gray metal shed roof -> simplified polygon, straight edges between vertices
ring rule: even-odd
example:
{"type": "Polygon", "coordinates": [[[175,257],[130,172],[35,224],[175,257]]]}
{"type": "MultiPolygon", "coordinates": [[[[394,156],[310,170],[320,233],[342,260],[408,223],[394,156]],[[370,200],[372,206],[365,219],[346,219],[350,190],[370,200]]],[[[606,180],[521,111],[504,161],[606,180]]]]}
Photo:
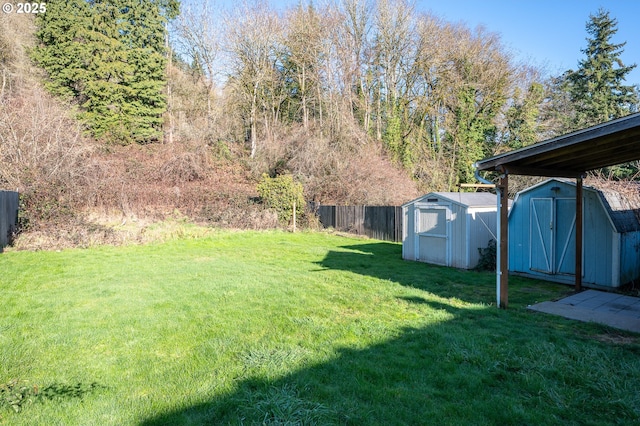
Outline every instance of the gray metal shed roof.
{"type": "Polygon", "coordinates": [[[477,192],[473,193],[469,192],[431,192],[406,203],[402,206],[406,206],[418,201],[423,201],[431,197],[438,197],[443,198],[460,205],[467,207],[497,207],[497,198],[495,194],[484,192],[477,192]]]}

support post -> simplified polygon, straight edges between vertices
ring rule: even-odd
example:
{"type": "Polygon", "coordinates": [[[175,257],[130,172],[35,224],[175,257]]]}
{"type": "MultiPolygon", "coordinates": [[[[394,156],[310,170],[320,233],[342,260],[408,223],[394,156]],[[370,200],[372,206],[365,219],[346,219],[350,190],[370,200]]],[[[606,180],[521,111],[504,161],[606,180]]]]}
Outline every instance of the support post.
{"type": "Polygon", "coordinates": [[[583,243],[583,179],[581,175],[576,181],[576,204],[575,247],[575,291],[579,293],[582,289],[582,271],[583,267],[582,263],[583,243]]]}
{"type": "Polygon", "coordinates": [[[499,184],[500,190],[499,194],[500,200],[500,221],[499,262],[499,307],[505,310],[508,306],[508,175],[506,171],[502,177],[501,175],[499,184]]]}

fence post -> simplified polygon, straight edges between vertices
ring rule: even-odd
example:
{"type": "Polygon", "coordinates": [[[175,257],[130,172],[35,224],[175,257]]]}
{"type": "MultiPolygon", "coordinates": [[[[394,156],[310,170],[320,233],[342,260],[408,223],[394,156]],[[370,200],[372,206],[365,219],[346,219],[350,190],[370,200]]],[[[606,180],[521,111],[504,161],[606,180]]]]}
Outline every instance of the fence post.
{"type": "Polygon", "coordinates": [[[295,234],[296,230],[296,201],[294,198],[293,205],[293,231],[295,234]]]}

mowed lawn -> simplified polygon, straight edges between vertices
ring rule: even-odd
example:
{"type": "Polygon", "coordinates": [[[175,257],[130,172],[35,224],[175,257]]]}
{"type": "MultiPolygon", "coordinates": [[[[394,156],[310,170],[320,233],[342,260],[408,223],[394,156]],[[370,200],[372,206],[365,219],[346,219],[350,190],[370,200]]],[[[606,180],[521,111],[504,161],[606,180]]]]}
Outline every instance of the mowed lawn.
{"type": "Polygon", "coordinates": [[[637,424],[640,420],[640,339],[635,335],[528,311],[526,305],[559,297],[571,291],[570,287],[512,277],[510,284],[510,310],[496,309],[494,274],[457,270],[401,260],[401,245],[322,233],[249,232],[212,231],[208,236],[141,246],[107,247],[56,252],[7,252],[0,255],[0,425],[198,425],[202,424],[379,425],[637,424]]]}

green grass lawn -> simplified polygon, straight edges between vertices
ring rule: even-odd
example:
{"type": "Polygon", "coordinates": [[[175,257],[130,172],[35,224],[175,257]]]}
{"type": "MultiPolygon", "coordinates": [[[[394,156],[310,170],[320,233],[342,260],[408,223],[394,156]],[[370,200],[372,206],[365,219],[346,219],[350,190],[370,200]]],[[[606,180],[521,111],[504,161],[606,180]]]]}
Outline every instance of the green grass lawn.
{"type": "Polygon", "coordinates": [[[637,336],[525,310],[528,304],[554,299],[571,291],[570,287],[516,278],[510,280],[510,310],[496,309],[494,274],[462,271],[401,260],[401,245],[320,233],[248,232],[211,232],[209,236],[141,246],[107,247],[56,252],[8,252],[0,255],[0,424],[19,425],[342,424],[362,425],[475,424],[632,424],[640,422],[640,342],[637,336]]]}

